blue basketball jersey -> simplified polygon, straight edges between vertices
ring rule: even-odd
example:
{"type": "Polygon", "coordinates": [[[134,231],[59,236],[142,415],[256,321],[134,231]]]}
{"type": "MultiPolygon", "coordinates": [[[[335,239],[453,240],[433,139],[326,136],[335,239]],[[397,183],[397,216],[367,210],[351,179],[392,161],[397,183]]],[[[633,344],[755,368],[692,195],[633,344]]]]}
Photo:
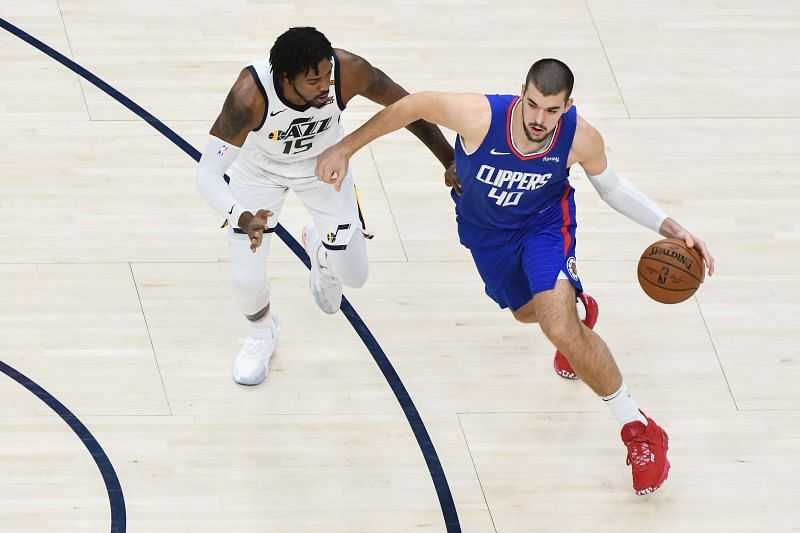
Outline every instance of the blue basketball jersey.
{"type": "Polygon", "coordinates": [[[520,230],[534,222],[537,215],[560,203],[570,189],[567,161],[576,130],[577,118],[576,108],[572,106],[560,119],[548,145],[535,154],[522,154],[515,148],[511,135],[511,118],[515,105],[522,105],[522,101],[514,95],[487,95],[492,115],[490,127],[481,145],[471,154],[466,153],[460,137],[456,138],[455,149],[456,170],[462,185],[462,196],[453,194],[459,224],[462,241],[470,241],[469,234],[473,232],[478,240],[490,230],[520,230]]]}

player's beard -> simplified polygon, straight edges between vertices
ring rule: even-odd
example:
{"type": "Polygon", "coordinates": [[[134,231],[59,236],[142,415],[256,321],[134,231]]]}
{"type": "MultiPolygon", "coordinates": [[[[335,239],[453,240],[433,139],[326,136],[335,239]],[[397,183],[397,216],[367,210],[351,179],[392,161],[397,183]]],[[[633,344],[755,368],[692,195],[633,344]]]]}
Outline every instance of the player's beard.
{"type": "Polygon", "coordinates": [[[552,131],[548,131],[544,125],[533,122],[530,126],[536,126],[544,128],[540,138],[536,138],[531,135],[528,124],[525,118],[525,112],[523,106],[521,109],[521,117],[523,130],[526,137],[530,142],[536,143],[540,143],[545,141],[548,136],[552,134],[552,131]]]}
{"type": "Polygon", "coordinates": [[[292,88],[297,96],[298,96],[304,101],[306,105],[312,106],[318,108],[322,108],[326,103],[327,98],[324,100],[321,100],[323,96],[328,97],[329,91],[321,92],[317,96],[310,100],[305,97],[297,88],[294,83],[291,83],[292,88]]]}

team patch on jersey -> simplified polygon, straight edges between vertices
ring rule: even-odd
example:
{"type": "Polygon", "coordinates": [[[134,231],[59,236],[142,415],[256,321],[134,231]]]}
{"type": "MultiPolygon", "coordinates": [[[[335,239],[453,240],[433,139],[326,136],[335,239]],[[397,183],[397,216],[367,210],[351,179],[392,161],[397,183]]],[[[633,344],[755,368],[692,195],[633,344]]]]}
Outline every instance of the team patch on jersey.
{"type": "Polygon", "coordinates": [[[575,281],[579,281],[576,259],[573,255],[567,259],[567,270],[569,274],[575,281]]]}

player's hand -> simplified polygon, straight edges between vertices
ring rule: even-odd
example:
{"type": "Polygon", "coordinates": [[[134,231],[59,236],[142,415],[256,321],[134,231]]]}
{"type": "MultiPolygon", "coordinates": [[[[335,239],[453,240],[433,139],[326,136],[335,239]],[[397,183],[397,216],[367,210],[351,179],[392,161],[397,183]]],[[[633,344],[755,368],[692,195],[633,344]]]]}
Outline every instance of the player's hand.
{"type": "Polygon", "coordinates": [[[316,174],[317,178],[326,183],[333,184],[337,192],[340,191],[341,186],[347,174],[349,156],[341,144],[337,144],[326,149],[317,157],[316,174]]]}
{"type": "Polygon", "coordinates": [[[710,253],[706,244],[703,240],[694,235],[669,216],[662,225],[660,233],[666,237],[683,240],[689,248],[694,248],[701,256],[708,271],[708,275],[713,275],[715,270],[714,259],[710,253]]]}
{"type": "Polygon", "coordinates": [[[685,234],[679,234],[676,238],[684,240],[689,248],[693,248],[699,252],[706,266],[709,275],[713,276],[715,269],[714,258],[710,253],[706,244],[703,240],[684,230],[685,234]]]}
{"type": "Polygon", "coordinates": [[[456,193],[456,194],[460,196],[462,191],[461,184],[457,174],[456,169],[455,162],[453,162],[446,170],[444,175],[445,185],[452,188],[456,193]]]}
{"type": "Polygon", "coordinates": [[[268,226],[267,225],[268,217],[272,216],[273,212],[263,209],[259,209],[255,215],[249,212],[243,212],[240,217],[238,226],[247,233],[250,239],[250,250],[254,253],[261,244],[263,239],[263,235],[268,226]]]}

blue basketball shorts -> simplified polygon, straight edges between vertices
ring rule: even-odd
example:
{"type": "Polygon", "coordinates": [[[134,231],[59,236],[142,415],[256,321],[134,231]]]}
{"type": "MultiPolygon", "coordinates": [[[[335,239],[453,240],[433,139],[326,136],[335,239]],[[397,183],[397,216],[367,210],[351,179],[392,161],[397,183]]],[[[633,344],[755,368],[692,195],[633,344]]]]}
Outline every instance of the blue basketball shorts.
{"type": "Polygon", "coordinates": [[[560,275],[570,281],[578,293],[583,291],[578,275],[575,254],[575,233],[576,229],[574,191],[571,187],[569,193],[564,195],[559,203],[540,213],[523,228],[516,230],[493,230],[477,229],[467,223],[459,222],[458,227],[461,242],[470,249],[476,266],[485,285],[486,294],[502,308],[508,308],[515,311],[530,301],[535,294],[554,288],[560,275]]]}

